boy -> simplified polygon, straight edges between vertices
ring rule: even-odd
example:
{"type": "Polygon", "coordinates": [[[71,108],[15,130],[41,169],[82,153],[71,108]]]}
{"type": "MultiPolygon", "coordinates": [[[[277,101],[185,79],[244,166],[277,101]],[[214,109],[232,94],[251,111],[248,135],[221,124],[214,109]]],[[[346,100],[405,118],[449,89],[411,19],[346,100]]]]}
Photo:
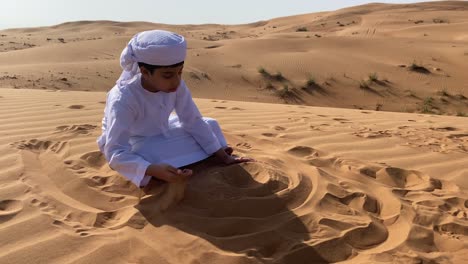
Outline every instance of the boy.
{"type": "Polygon", "coordinates": [[[251,161],[250,159],[231,156],[232,148],[228,147],[225,139],[217,122],[213,119],[202,117],[191,96],[190,92],[181,77],[185,59],[187,46],[184,37],[171,32],[160,30],[153,30],[139,33],[134,36],[123,51],[120,60],[123,71],[115,86],[108,92],[104,117],[102,121],[102,134],[97,141],[100,149],[109,163],[110,167],[118,172],[140,187],[146,186],[152,177],[165,181],[172,182],[192,176],[192,171],[187,169],[181,170],[177,168],[202,160],[212,155],[216,156],[225,164],[230,164],[251,161]],[[177,116],[170,114],[175,109],[177,116]]]}

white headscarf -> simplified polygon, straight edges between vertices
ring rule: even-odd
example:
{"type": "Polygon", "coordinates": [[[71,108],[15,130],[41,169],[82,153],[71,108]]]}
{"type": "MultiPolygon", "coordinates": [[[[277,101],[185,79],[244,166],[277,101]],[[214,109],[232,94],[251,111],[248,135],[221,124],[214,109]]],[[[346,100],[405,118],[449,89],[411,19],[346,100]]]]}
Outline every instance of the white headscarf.
{"type": "Polygon", "coordinates": [[[172,32],[161,30],[152,30],[138,33],[130,40],[126,48],[122,52],[120,59],[120,63],[123,71],[120,77],[117,81],[117,85],[121,86],[125,85],[135,77],[139,73],[138,62],[141,62],[152,65],[165,66],[173,65],[184,61],[186,56],[187,45],[184,37],[172,32]]]}

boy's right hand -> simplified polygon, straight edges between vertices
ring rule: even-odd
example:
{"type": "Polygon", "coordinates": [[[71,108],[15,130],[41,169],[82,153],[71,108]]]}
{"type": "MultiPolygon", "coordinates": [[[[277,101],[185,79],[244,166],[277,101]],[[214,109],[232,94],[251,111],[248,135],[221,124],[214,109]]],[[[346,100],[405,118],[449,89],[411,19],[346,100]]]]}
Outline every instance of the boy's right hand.
{"type": "Polygon", "coordinates": [[[147,175],[169,182],[175,182],[185,180],[193,174],[192,170],[186,169],[181,170],[167,164],[153,164],[148,167],[146,174],[147,175]]]}

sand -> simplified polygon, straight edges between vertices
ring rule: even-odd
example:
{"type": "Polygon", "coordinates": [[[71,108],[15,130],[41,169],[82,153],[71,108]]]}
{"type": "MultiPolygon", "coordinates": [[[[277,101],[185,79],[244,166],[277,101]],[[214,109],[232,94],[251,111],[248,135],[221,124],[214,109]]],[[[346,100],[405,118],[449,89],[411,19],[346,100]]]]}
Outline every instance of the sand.
{"type": "Polygon", "coordinates": [[[119,58],[123,47],[136,32],[157,28],[175,31],[187,37],[189,50],[184,76],[195,97],[214,99],[276,103],[283,103],[374,110],[467,116],[468,102],[468,78],[467,74],[468,44],[468,4],[464,1],[450,1],[400,5],[372,4],[329,12],[279,18],[245,25],[169,25],[138,22],[87,21],[71,22],[51,27],[0,30],[0,87],[42,89],[108,91],[120,74],[119,58]],[[265,70],[264,74],[259,73],[260,67],[265,70]]]}
{"type": "Polygon", "coordinates": [[[468,3],[456,1],[401,5],[372,4],[330,12],[297,16],[238,26],[206,25],[169,26],[146,23],[92,22],[74,22],[51,27],[0,31],[0,137],[0,263],[464,263],[468,262],[468,123],[464,114],[468,112],[466,64],[468,41],[465,28],[468,24],[468,3]],[[256,162],[224,167],[212,159],[193,165],[194,174],[189,181],[175,184],[154,184],[141,191],[110,168],[94,142],[99,134],[106,93],[119,74],[118,56],[122,47],[133,33],[156,26],[177,31],[188,35],[190,51],[184,75],[203,115],[216,118],[237,155],[254,158],[256,162]],[[428,74],[408,69],[414,59],[420,59],[428,74]],[[312,72],[315,82],[303,87],[312,72]],[[367,74],[377,72],[377,79],[367,80],[367,74]],[[283,85],[288,85],[292,93],[285,93],[283,85]],[[257,70],[261,65],[267,71],[262,74],[257,70]],[[358,87],[364,79],[369,87],[358,87]],[[307,31],[295,32],[300,27],[306,27],[307,31]]]}

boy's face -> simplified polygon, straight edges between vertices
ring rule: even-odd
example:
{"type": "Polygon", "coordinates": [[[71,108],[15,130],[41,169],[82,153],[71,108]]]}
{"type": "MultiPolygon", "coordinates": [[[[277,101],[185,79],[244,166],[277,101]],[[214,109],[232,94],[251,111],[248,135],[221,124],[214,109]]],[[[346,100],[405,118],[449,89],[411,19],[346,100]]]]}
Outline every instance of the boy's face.
{"type": "Polygon", "coordinates": [[[149,89],[153,92],[161,91],[168,93],[175,92],[180,84],[184,64],[179,66],[175,67],[159,68],[154,70],[152,74],[149,71],[142,67],[140,67],[141,72],[144,79],[144,88],[149,89]]]}

